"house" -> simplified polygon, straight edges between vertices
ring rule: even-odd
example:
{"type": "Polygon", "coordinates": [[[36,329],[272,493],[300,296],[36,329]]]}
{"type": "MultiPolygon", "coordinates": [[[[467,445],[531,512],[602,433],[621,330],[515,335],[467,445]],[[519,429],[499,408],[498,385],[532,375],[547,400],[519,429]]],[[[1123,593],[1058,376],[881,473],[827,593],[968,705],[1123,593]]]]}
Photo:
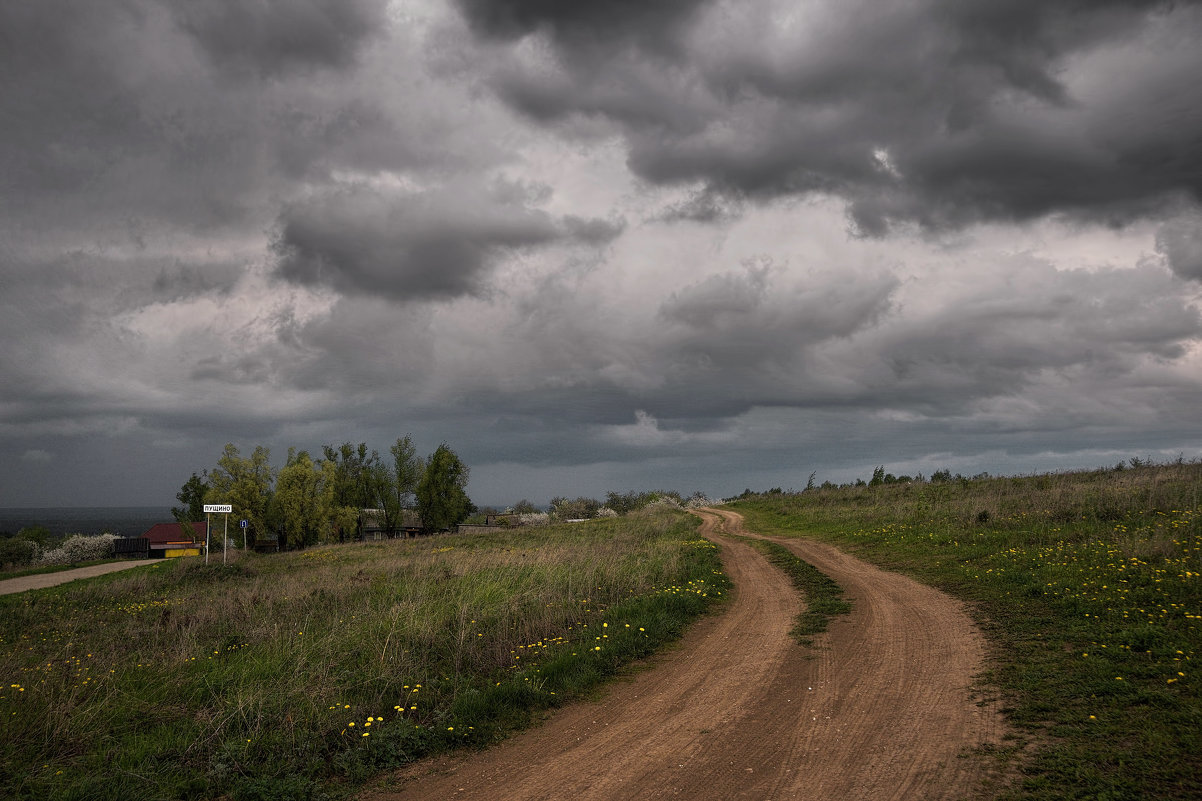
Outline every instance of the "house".
{"type": "MultiPolygon", "coordinates": [[[[383,509],[363,509],[360,513],[359,521],[360,535],[364,541],[386,539],[388,535],[385,528],[385,515],[383,509]]],[[[401,510],[401,519],[397,522],[394,536],[401,537],[412,537],[422,533],[422,527],[421,518],[415,510],[401,510]]]]}
{"type": "Polygon", "coordinates": [[[147,540],[150,558],[167,558],[200,555],[204,551],[206,535],[206,524],[202,522],[184,523],[158,523],[146,531],[140,538],[147,540]]]}

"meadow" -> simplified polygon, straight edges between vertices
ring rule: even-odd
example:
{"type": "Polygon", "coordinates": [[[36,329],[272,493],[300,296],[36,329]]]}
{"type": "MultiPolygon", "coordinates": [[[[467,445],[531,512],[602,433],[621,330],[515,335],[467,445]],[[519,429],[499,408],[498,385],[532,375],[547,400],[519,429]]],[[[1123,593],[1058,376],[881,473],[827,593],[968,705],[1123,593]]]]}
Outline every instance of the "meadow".
{"type": "Polygon", "coordinates": [[[1202,694],[1199,690],[1199,654],[1202,649],[1202,464],[1153,465],[1133,459],[1134,464],[1094,471],[1006,478],[956,478],[935,483],[909,482],[753,495],[729,505],[744,515],[748,529],[764,534],[811,537],[827,541],[877,564],[907,573],[965,600],[990,641],[995,668],[981,680],[994,688],[1013,727],[1008,746],[997,754],[1016,774],[1003,799],[1202,799],[1202,694]]]}
{"type": "Polygon", "coordinates": [[[449,748],[486,745],[535,719],[540,711],[588,693],[606,678],[679,636],[688,622],[722,599],[727,586],[714,545],[696,536],[697,519],[678,511],[653,508],[615,519],[483,535],[457,535],[322,547],[278,555],[235,554],[229,565],[184,559],[0,599],[0,796],[23,799],[158,799],[224,797],[240,800],[338,798],[383,771],[449,748]]]}

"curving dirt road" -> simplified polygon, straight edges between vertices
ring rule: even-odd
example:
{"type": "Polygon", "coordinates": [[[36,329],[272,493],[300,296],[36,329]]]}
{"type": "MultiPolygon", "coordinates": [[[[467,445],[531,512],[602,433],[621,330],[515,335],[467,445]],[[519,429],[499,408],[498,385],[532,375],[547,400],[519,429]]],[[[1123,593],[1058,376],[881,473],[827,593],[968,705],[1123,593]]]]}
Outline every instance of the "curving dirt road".
{"type": "Polygon", "coordinates": [[[723,615],[702,619],[656,666],[610,688],[602,701],[576,704],[557,711],[546,723],[483,753],[463,754],[418,763],[394,777],[399,790],[365,792],[363,799],[478,799],[488,801],[527,799],[795,799],[876,801],[886,799],[954,799],[979,797],[991,766],[971,749],[1000,740],[1003,720],[993,708],[977,705],[970,685],[985,665],[984,641],[958,601],[909,579],[876,568],[826,545],[800,540],[777,540],[842,584],[854,611],[834,621],[812,648],[802,648],[788,634],[801,601],[784,575],[747,544],[722,536],[722,532],[743,533],[741,516],[724,510],[701,510],[702,533],[722,546],[722,558],[736,591],[723,615]]]}

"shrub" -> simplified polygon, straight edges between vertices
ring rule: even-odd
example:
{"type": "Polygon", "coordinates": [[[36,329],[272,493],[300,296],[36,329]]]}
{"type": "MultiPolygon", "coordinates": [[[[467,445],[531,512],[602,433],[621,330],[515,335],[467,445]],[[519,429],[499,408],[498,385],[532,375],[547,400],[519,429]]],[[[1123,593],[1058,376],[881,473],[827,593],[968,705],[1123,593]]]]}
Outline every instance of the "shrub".
{"type": "Polygon", "coordinates": [[[115,535],[106,533],[97,536],[71,535],[57,548],[43,552],[37,559],[37,563],[46,565],[69,564],[112,557],[114,553],[113,542],[119,538],[115,535]]]}
{"type": "Polygon", "coordinates": [[[18,537],[0,539],[0,567],[14,566],[18,567],[30,565],[37,557],[40,550],[38,544],[33,541],[18,537]]]}

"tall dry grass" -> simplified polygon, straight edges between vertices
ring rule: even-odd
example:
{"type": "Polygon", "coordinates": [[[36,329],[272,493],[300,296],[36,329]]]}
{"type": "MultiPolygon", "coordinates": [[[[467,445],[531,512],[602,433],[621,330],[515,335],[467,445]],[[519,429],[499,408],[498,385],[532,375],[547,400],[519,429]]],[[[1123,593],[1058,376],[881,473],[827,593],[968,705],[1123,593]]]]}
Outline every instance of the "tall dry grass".
{"type": "MultiPolygon", "coordinates": [[[[646,615],[642,642],[629,641],[629,655],[673,635],[682,620],[704,608],[704,603],[679,603],[669,590],[702,581],[719,586],[714,552],[693,542],[695,521],[678,512],[659,511],[620,519],[477,536],[456,536],[320,547],[302,552],[268,556],[230,552],[230,561],[181,560],[0,601],[0,676],[10,687],[0,695],[6,737],[0,747],[0,789],[17,797],[50,791],[61,797],[111,796],[98,776],[128,798],[156,798],[200,792],[248,792],[249,784],[300,775],[317,784],[329,774],[356,777],[446,744],[432,734],[470,709],[485,718],[458,728],[491,736],[555,697],[528,693],[528,685],[546,682],[542,671],[600,621],[646,615]],[[501,705],[483,694],[515,680],[523,687],[501,705]]],[[[566,662],[555,669],[599,677],[613,667],[598,652],[584,668],[566,662]]]]}

